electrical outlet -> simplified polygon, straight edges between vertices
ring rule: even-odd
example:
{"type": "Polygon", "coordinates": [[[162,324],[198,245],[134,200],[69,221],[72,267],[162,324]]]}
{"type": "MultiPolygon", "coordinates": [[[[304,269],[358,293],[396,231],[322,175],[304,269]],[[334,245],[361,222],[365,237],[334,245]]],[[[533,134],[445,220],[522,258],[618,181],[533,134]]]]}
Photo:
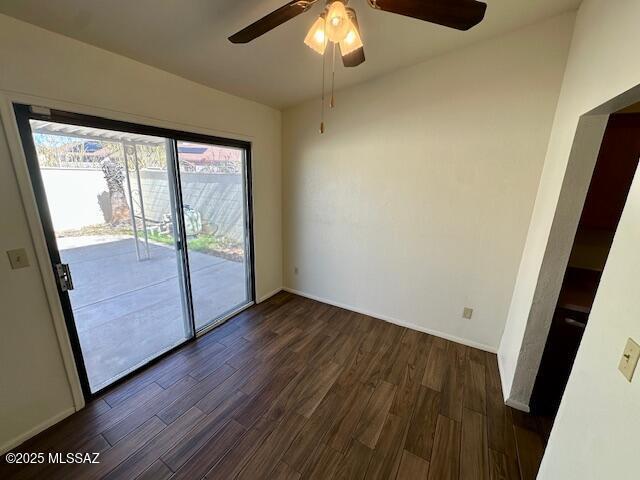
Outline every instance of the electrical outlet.
{"type": "Polygon", "coordinates": [[[628,338],[622,357],[619,364],[618,368],[629,382],[631,382],[640,356],[640,346],[632,338],[628,338]]]}
{"type": "Polygon", "coordinates": [[[9,258],[10,264],[12,269],[18,269],[28,267],[30,264],[26,251],[23,247],[22,249],[17,249],[6,251],[9,258]]]}
{"type": "Polygon", "coordinates": [[[463,314],[463,318],[467,319],[471,319],[473,314],[473,309],[468,307],[464,307],[463,314]]]}
{"type": "Polygon", "coordinates": [[[298,275],[299,271],[297,266],[295,267],[294,268],[294,274],[297,275],[298,275]]]}

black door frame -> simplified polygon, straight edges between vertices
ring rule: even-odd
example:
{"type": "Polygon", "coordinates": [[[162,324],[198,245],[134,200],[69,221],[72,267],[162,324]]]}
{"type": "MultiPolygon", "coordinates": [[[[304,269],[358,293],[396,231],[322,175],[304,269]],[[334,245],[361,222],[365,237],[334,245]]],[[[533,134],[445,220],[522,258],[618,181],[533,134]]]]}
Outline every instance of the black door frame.
{"type": "MultiPolygon", "coordinates": [[[[199,332],[196,328],[191,291],[186,233],[183,225],[181,180],[178,159],[178,141],[196,142],[240,149],[244,151],[244,177],[246,192],[245,198],[246,206],[245,225],[248,247],[246,262],[248,267],[248,306],[256,301],[253,219],[252,172],[251,163],[251,143],[244,141],[146,125],[53,109],[43,108],[14,102],[13,108],[41,223],[49,256],[51,261],[51,272],[55,273],[55,266],[61,262],[51,215],[41,174],[36,150],[29,121],[33,119],[87,127],[98,128],[166,138],[171,142],[173,153],[168,160],[169,180],[171,184],[171,193],[176,199],[176,220],[179,224],[180,235],[178,249],[182,259],[179,268],[183,269],[191,333],[190,337],[171,349],[161,354],[116,380],[109,385],[95,392],[91,392],[85,363],[68,292],[62,291],[59,281],[55,281],[84,398],[87,402],[120,384],[198,337],[199,332]]],[[[212,327],[206,326],[199,330],[205,333],[225,322],[221,321],[212,327]]]]}

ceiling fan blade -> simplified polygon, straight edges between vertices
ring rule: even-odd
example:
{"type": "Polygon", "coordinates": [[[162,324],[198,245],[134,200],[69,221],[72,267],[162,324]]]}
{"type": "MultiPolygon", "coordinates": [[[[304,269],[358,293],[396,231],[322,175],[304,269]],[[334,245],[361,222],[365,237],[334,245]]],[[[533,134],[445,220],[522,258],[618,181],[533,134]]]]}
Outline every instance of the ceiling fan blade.
{"type": "Polygon", "coordinates": [[[291,19],[308,10],[317,0],[294,0],[279,8],[236,33],[228,38],[232,43],[247,43],[264,34],[291,19]]]}
{"type": "Polygon", "coordinates": [[[368,0],[368,4],[375,9],[398,14],[461,30],[468,30],[482,21],[484,17],[487,7],[486,3],[474,0],[368,0]]]}

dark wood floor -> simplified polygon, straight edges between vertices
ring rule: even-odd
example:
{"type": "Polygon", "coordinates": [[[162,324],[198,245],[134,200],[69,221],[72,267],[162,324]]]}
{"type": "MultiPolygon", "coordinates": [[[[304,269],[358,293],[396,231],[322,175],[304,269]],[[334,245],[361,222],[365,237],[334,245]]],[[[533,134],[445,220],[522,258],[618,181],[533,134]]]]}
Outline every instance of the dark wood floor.
{"type": "Polygon", "coordinates": [[[86,408],[16,449],[22,452],[100,452],[100,464],[23,466],[0,464],[0,478],[167,479],[363,479],[382,478],[443,480],[448,479],[535,479],[548,427],[541,420],[504,407],[495,355],[287,293],[282,293],[244,312],[217,329],[167,357],[90,403],[86,408]]]}

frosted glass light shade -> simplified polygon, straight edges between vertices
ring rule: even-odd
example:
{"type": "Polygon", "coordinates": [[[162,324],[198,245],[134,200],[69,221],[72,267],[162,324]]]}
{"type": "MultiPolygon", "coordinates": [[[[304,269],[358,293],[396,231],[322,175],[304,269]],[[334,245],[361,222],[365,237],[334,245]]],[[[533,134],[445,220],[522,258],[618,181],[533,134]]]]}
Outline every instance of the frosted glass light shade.
{"type": "Polygon", "coordinates": [[[357,28],[353,21],[349,20],[349,28],[347,33],[344,38],[340,43],[340,49],[343,56],[347,55],[358,49],[363,47],[362,40],[357,28]]]}
{"type": "Polygon", "coordinates": [[[314,23],[308,33],[304,41],[305,44],[321,55],[324,54],[328,41],[327,37],[325,33],[325,20],[323,17],[319,17],[314,23]]]}
{"type": "Polygon", "coordinates": [[[349,27],[351,23],[344,4],[340,1],[335,1],[330,5],[327,13],[326,32],[327,36],[332,42],[339,43],[345,38],[349,30],[349,27]]]}

